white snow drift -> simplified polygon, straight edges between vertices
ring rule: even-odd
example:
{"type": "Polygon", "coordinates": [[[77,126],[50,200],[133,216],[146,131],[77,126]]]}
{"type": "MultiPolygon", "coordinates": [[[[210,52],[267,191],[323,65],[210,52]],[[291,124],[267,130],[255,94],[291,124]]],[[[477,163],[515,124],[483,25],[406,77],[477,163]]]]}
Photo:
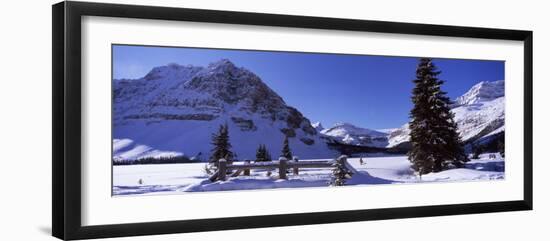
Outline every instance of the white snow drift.
{"type": "MultiPolygon", "coordinates": [[[[257,189],[312,187],[327,187],[331,176],[331,169],[301,169],[299,175],[288,174],[288,180],[277,179],[276,171],[272,176],[267,176],[265,171],[253,171],[250,176],[244,176],[232,177],[225,181],[210,182],[204,170],[204,164],[198,163],[191,164],[165,164],[114,166],[113,195],[133,195],[176,194],[194,192],[257,189]]],[[[480,159],[474,159],[463,168],[454,169],[425,175],[420,178],[411,171],[409,162],[406,156],[363,157],[364,166],[359,163],[359,158],[353,158],[347,159],[358,172],[347,181],[346,185],[363,185],[396,184],[450,181],[471,181],[504,179],[504,161],[497,152],[496,154],[486,154],[481,155],[480,159]],[[497,158],[490,158],[491,155],[495,155],[497,158]]]]}

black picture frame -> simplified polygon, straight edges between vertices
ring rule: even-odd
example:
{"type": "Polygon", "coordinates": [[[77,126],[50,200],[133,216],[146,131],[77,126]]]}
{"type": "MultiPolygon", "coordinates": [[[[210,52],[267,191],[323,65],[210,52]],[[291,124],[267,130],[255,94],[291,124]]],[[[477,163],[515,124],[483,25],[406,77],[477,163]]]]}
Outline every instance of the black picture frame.
{"type": "Polygon", "coordinates": [[[112,4],[68,1],[58,3],[52,6],[53,41],[52,46],[53,111],[52,190],[52,235],[64,240],[176,233],[283,226],[404,218],[527,210],[532,210],[533,199],[532,176],[532,148],[533,86],[532,77],[533,56],[532,31],[513,30],[467,27],[374,21],[238,12],[112,4]],[[81,20],[82,16],[98,16],[143,19],[150,19],[269,26],[370,32],[493,39],[524,41],[524,162],[523,199],[498,202],[471,203],[414,207],[376,209],[274,215],[154,222],[122,224],[91,226],[81,226],[81,140],[82,136],[81,127],[81,20]]]}

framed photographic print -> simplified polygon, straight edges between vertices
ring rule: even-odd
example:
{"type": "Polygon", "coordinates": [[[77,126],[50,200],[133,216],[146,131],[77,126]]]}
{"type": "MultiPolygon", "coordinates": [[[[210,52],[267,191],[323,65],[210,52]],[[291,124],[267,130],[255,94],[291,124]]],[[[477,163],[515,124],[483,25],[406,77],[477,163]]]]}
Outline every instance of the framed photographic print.
{"type": "Polygon", "coordinates": [[[524,210],[532,210],[532,31],[526,31],[344,19],[66,1],[53,5],[53,235],[62,239],[78,239],[374,220],[524,210]]]}

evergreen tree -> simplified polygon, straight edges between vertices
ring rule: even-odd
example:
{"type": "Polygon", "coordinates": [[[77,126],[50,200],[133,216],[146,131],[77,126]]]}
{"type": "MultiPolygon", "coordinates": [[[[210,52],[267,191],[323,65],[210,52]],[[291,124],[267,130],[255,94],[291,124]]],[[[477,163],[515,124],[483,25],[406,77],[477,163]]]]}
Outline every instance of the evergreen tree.
{"type": "Polygon", "coordinates": [[[289,143],[288,138],[285,134],[285,138],[283,143],[283,147],[281,155],[281,157],[284,157],[288,160],[292,160],[292,158],[293,156],[289,146],[289,143]]]}
{"type": "Polygon", "coordinates": [[[271,156],[265,145],[261,144],[260,144],[257,150],[256,154],[256,158],[255,162],[261,162],[272,161],[271,156]]]}
{"type": "Polygon", "coordinates": [[[412,168],[420,174],[426,174],[432,172],[439,172],[452,166],[461,167],[469,160],[465,154],[464,149],[457,130],[457,126],[453,118],[454,116],[449,107],[451,101],[441,89],[441,85],[445,82],[437,78],[440,73],[430,58],[421,58],[416,71],[416,78],[413,82],[415,86],[412,92],[412,101],[414,106],[410,113],[411,119],[409,126],[411,131],[410,138],[412,149],[408,153],[408,158],[412,164],[412,168]]]}
{"type": "Polygon", "coordinates": [[[345,165],[345,164],[339,162],[335,162],[333,166],[331,181],[330,179],[329,184],[331,186],[344,186],[346,182],[346,180],[350,178],[353,174],[345,165]]]}
{"type": "Polygon", "coordinates": [[[264,161],[263,158],[265,154],[264,153],[263,145],[261,143],[257,149],[256,154],[256,158],[255,162],[260,162],[264,161]]]}
{"type": "Polygon", "coordinates": [[[256,155],[256,162],[263,162],[268,161],[267,156],[267,150],[265,146],[265,145],[260,144],[257,150],[256,155]]]}
{"type": "Polygon", "coordinates": [[[209,162],[217,166],[219,159],[224,158],[230,160],[233,156],[233,152],[230,150],[232,146],[229,141],[228,124],[223,124],[225,125],[220,125],[219,129],[217,133],[212,134],[212,140],[211,144],[214,146],[212,150],[211,156],[209,162]]]}
{"type": "Polygon", "coordinates": [[[473,145],[472,150],[473,148],[473,153],[472,158],[475,159],[479,159],[480,154],[482,154],[483,150],[483,148],[479,146],[475,145],[473,145]]]}
{"type": "Polygon", "coordinates": [[[503,141],[499,141],[497,145],[498,152],[499,152],[502,158],[504,158],[505,152],[505,145],[503,141]]]}

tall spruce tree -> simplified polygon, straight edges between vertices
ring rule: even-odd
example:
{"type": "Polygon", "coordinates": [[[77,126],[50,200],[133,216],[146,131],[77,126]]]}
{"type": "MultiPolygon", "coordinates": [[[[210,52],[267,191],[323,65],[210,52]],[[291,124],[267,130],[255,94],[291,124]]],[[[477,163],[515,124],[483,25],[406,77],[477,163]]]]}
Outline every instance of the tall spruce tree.
{"type": "Polygon", "coordinates": [[[217,166],[219,159],[223,158],[227,159],[231,159],[233,157],[233,153],[231,150],[231,145],[229,141],[229,134],[228,127],[227,123],[223,125],[220,125],[219,129],[217,133],[212,134],[212,143],[213,147],[211,155],[209,162],[217,166]]]}
{"type": "Polygon", "coordinates": [[[504,157],[505,153],[505,145],[504,141],[499,141],[497,145],[497,149],[501,157],[504,158],[505,156],[504,157]]]}
{"type": "Polygon", "coordinates": [[[289,143],[288,138],[285,134],[285,138],[283,144],[283,148],[281,153],[281,157],[285,157],[288,160],[292,160],[292,158],[293,156],[289,146],[289,143]]]}
{"type": "Polygon", "coordinates": [[[263,160],[264,153],[263,146],[261,143],[257,149],[256,154],[256,160],[254,161],[258,162],[262,162],[263,160]]]}
{"type": "Polygon", "coordinates": [[[441,85],[445,82],[437,78],[440,73],[430,58],[421,58],[417,67],[416,74],[416,78],[413,82],[415,86],[412,92],[412,101],[414,106],[410,113],[411,119],[409,123],[410,133],[410,140],[413,148],[408,153],[408,158],[412,164],[412,168],[420,174],[425,174],[433,172],[438,172],[453,167],[462,167],[469,160],[464,152],[464,148],[457,131],[457,126],[453,118],[454,114],[450,110],[449,106],[451,102],[444,91],[441,90],[441,85]]]}
{"type": "Polygon", "coordinates": [[[270,161],[270,159],[268,159],[268,156],[269,154],[265,145],[260,144],[257,150],[256,155],[256,162],[261,162],[270,161]]]}

